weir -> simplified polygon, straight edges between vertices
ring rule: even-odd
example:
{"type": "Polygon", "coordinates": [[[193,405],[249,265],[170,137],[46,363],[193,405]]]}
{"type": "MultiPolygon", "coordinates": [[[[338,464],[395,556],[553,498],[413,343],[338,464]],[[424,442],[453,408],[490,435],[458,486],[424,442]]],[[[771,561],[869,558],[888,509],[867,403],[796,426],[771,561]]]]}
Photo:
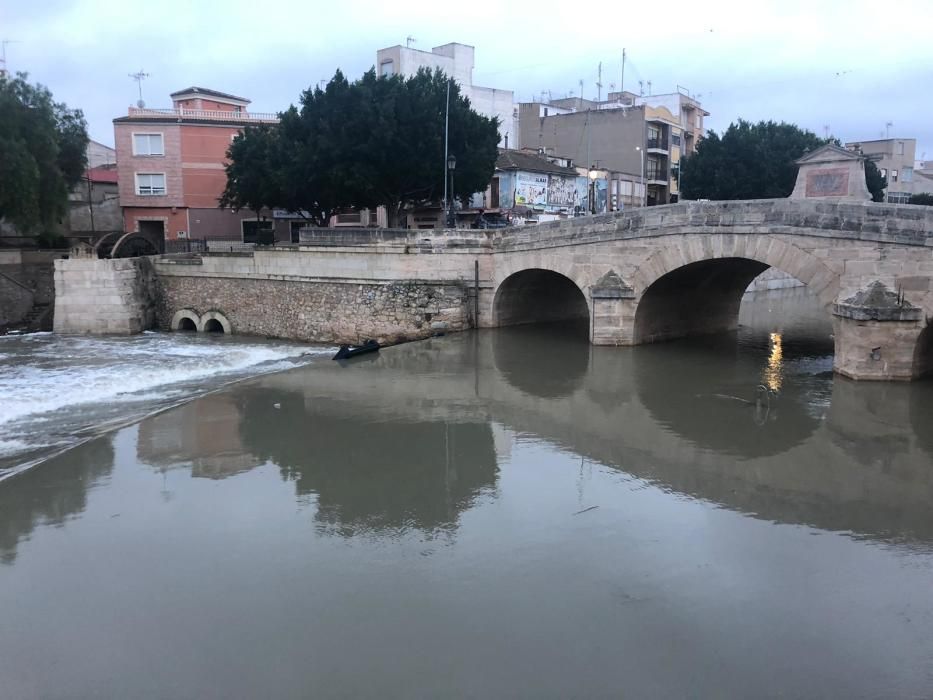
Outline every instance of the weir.
{"type": "Polygon", "coordinates": [[[468,329],[574,318],[588,318],[590,341],[598,345],[633,345],[734,328],[742,293],[756,275],[772,266],[799,279],[833,316],[836,336],[836,371],[856,379],[908,380],[930,372],[929,318],[933,317],[933,208],[860,202],[776,199],[720,202],[691,202],[560,221],[525,228],[484,231],[341,229],[305,230],[298,245],[262,248],[246,253],[182,254],[118,260],[78,259],[56,261],[56,331],[68,333],[134,333],[148,328],[175,329],[184,310],[200,331],[210,313],[226,319],[228,332],[320,342],[357,343],[371,337],[386,344],[468,329]]]}

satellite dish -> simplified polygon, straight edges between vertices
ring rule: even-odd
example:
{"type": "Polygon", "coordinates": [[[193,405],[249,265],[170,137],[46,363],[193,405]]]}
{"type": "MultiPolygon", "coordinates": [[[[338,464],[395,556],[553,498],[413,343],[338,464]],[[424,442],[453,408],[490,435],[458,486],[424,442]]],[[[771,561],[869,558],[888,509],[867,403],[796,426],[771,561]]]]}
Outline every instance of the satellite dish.
{"type": "Polygon", "coordinates": [[[141,109],[145,107],[145,102],[141,99],[137,101],[137,107],[141,109]]]}

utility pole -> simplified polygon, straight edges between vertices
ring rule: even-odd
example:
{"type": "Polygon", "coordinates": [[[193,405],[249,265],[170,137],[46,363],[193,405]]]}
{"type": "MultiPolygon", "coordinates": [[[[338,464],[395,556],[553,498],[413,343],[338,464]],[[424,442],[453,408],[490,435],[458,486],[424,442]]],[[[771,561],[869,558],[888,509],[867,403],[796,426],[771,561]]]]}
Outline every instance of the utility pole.
{"type": "Polygon", "coordinates": [[[448,202],[448,190],[447,186],[448,182],[448,141],[449,111],[450,87],[452,78],[448,78],[447,83],[447,91],[445,115],[445,130],[443,171],[444,187],[443,209],[446,213],[448,202]]]}

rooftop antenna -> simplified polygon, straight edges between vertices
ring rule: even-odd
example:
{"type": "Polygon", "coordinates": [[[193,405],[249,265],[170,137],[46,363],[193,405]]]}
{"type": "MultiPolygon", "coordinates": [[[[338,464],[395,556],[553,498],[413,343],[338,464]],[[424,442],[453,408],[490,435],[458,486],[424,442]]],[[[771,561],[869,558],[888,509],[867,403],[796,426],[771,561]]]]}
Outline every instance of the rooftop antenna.
{"type": "Polygon", "coordinates": [[[890,138],[890,129],[893,125],[893,122],[889,121],[885,123],[885,138],[890,138]]]}
{"type": "Polygon", "coordinates": [[[416,43],[416,38],[410,35],[406,37],[406,48],[410,48],[413,43],[416,43]]]}
{"type": "Polygon", "coordinates": [[[598,92],[597,97],[597,102],[601,102],[602,74],[602,62],[599,62],[598,67],[598,78],[596,84],[598,92]]]}
{"type": "Polygon", "coordinates": [[[624,78],[626,58],[626,50],[627,49],[623,48],[622,53],[622,65],[620,82],[619,87],[619,92],[624,92],[624,78]]]}
{"type": "Polygon", "coordinates": [[[582,78],[579,81],[579,86],[580,88],[579,99],[580,108],[582,111],[583,93],[584,82],[582,78]]]}
{"type": "Polygon", "coordinates": [[[644,83],[643,79],[638,81],[639,87],[640,96],[644,96],[644,83]]]}
{"type": "Polygon", "coordinates": [[[823,127],[824,133],[824,137],[827,141],[830,137],[830,125],[828,124],[824,124],[823,127]]]}
{"type": "Polygon", "coordinates": [[[19,42],[15,40],[2,39],[4,40],[0,40],[0,76],[8,74],[7,73],[6,45],[19,42]]]}
{"type": "Polygon", "coordinates": [[[151,76],[141,69],[141,70],[133,74],[128,74],[130,78],[137,82],[139,98],[137,102],[137,107],[142,108],[146,106],[142,96],[142,81],[151,76]]]}
{"type": "Polygon", "coordinates": [[[652,81],[648,80],[647,82],[648,92],[649,97],[652,93],[652,81]]]}

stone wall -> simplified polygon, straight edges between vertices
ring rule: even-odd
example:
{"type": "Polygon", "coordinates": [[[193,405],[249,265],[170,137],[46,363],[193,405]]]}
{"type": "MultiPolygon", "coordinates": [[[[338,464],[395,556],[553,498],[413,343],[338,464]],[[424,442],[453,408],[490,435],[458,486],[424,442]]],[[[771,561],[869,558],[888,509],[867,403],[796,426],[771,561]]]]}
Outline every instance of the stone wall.
{"type": "Polygon", "coordinates": [[[403,281],[384,284],[264,279],[245,279],[170,275],[158,277],[155,288],[157,326],[168,331],[173,317],[178,310],[189,309],[200,315],[212,311],[221,312],[229,321],[233,333],[285,338],[308,341],[356,344],[370,338],[386,344],[427,337],[442,332],[463,330],[470,327],[469,289],[460,282],[443,283],[420,281],[403,281]]]}
{"type": "Polygon", "coordinates": [[[153,290],[154,285],[151,261],[147,258],[107,259],[75,258],[55,261],[55,310],[54,331],[58,333],[129,334],[141,332],[153,326],[154,319],[153,290]]]}
{"type": "MultiPolygon", "coordinates": [[[[10,250],[0,255],[0,328],[20,325],[34,307],[50,305],[54,298],[53,261],[63,254],[58,252],[29,250],[10,250]]],[[[40,329],[52,328],[50,313],[37,324],[40,329]]]]}

